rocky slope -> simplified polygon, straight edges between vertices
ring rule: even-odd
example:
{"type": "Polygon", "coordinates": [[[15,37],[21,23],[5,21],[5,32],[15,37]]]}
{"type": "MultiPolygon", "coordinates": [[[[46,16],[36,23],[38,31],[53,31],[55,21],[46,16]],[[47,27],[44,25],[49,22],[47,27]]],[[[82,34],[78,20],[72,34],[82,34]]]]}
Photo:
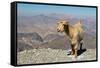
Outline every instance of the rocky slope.
{"type": "Polygon", "coordinates": [[[79,57],[78,55],[77,59],[73,58],[73,56],[69,55],[68,56],[69,50],[55,49],[48,48],[48,49],[43,48],[41,49],[37,49],[25,50],[17,53],[17,61],[18,65],[23,64],[30,64],[45,63],[50,63],[61,62],[65,62],[80,61],[85,61],[92,60],[96,60],[96,49],[91,49],[83,50],[83,52],[80,52],[79,57]]]}

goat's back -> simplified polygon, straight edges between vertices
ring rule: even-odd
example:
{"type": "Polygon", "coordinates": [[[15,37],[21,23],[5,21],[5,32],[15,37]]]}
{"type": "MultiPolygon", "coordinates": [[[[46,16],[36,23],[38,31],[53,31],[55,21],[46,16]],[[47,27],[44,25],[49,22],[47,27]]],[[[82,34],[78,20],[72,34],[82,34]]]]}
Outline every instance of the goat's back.
{"type": "Polygon", "coordinates": [[[84,33],[83,27],[81,23],[79,22],[77,23],[73,26],[77,29],[79,37],[82,39],[83,39],[84,33]]]}

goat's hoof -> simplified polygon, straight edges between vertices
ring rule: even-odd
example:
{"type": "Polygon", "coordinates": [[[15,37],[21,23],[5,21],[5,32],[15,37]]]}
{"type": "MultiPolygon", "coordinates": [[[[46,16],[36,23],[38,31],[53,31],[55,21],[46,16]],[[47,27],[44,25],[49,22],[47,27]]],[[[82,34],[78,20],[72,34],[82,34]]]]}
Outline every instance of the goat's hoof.
{"type": "Polygon", "coordinates": [[[73,51],[72,53],[71,51],[71,55],[74,55],[73,51]]]}
{"type": "Polygon", "coordinates": [[[77,58],[76,54],[74,57],[75,58],[77,58]]]}

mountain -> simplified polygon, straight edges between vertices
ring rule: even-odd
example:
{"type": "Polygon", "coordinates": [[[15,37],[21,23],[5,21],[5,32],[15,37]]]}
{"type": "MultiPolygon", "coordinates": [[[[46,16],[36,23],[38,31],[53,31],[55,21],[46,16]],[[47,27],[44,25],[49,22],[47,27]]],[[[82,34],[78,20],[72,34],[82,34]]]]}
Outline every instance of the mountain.
{"type": "Polygon", "coordinates": [[[31,16],[18,16],[18,21],[17,25],[18,33],[18,51],[26,49],[37,48],[46,48],[61,49],[69,49],[70,47],[70,43],[67,36],[65,36],[65,34],[63,35],[64,34],[60,35],[57,31],[57,22],[61,20],[61,19],[68,20],[71,25],[73,25],[77,23],[80,19],[81,18],[81,21],[85,32],[84,41],[85,42],[83,46],[83,48],[96,48],[96,19],[92,17],[78,17],[76,16],[64,14],[58,14],[55,13],[51,14],[43,14],[31,16]]]}
{"type": "Polygon", "coordinates": [[[20,51],[27,50],[35,48],[39,48],[39,44],[40,46],[43,41],[43,39],[38,33],[34,32],[32,33],[18,33],[17,36],[18,36],[17,39],[18,37],[17,45],[18,43],[17,48],[18,53],[20,51]]]}
{"type": "Polygon", "coordinates": [[[30,38],[29,39],[38,41],[43,42],[43,39],[42,38],[38,33],[34,32],[32,33],[18,33],[18,39],[26,38],[30,38]]]}
{"type": "Polygon", "coordinates": [[[49,34],[44,37],[44,41],[52,41],[63,37],[57,34],[49,34]]]}
{"type": "Polygon", "coordinates": [[[34,48],[33,47],[23,42],[19,42],[18,40],[17,51],[18,52],[25,50],[29,50],[34,48]]]}
{"type": "MultiPolygon", "coordinates": [[[[56,34],[50,33],[52,34],[48,34],[43,38],[39,35],[37,34],[39,33],[19,33],[18,38],[18,43],[17,41],[18,45],[17,51],[19,52],[20,51],[32,49],[42,48],[46,48],[59,49],[65,49],[63,50],[67,49],[70,49],[71,45],[70,47],[70,42],[67,36],[63,35],[56,34]]],[[[85,48],[96,48],[96,36],[95,36],[91,34],[91,35],[87,33],[84,34],[83,42],[84,40],[83,45],[82,47],[85,48]]]]}
{"type": "Polygon", "coordinates": [[[68,20],[70,23],[72,25],[76,23],[81,19],[81,21],[83,25],[85,31],[90,33],[91,35],[91,33],[94,34],[96,33],[96,19],[92,17],[78,17],[73,15],[63,14],[51,13],[53,14],[42,14],[31,16],[18,16],[18,32],[37,32],[43,35],[42,36],[44,36],[44,34],[48,31],[55,32],[53,33],[58,32],[56,30],[57,26],[57,22],[63,19],[66,20],[68,20]]]}

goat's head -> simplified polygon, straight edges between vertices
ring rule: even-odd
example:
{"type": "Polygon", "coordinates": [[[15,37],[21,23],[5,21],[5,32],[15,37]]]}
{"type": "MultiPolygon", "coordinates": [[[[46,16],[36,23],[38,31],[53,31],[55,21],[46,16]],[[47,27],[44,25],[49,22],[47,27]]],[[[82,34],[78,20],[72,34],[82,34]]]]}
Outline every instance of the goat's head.
{"type": "Polygon", "coordinates": [[[57,23],[57,31],[60,32],[64,32],[65,30],[65,26],[69,25],[68,24],[68,21],[61,21],[57,23]]]}

